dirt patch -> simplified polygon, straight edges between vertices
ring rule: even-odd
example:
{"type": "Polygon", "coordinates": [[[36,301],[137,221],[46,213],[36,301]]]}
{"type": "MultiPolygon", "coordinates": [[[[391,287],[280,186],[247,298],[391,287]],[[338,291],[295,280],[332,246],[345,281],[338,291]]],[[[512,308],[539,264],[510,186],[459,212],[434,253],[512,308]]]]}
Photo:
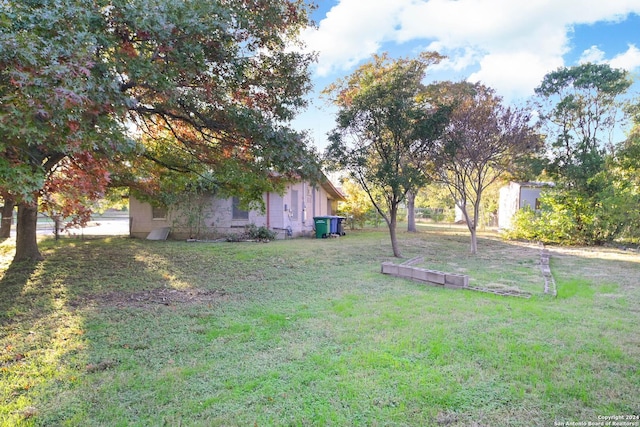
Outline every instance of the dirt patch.
{"type": "Polygon", "coordinates": [[[207,289],[187,289],[158,288],[154,289],[130,293],[122,291],[93,296],[92,300],[99,305],[114,307],[145,307],[162,305],[166,306],[185,305],[203,305],[230,300],[233,297],[223,289],[205,290],[207,289]]]}

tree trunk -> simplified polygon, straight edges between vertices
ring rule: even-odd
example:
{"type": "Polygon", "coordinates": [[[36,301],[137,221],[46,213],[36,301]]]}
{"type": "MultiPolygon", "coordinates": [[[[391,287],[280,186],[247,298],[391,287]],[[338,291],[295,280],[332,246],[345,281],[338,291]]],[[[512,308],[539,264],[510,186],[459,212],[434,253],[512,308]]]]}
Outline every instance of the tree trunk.
{"type": "Polygon", "coordinates": [[[398,246],[397,236],[396,232],[397,218],[397,205],[392,208],[390,214],[390,219],[388,223],[389,230],[393,253],[394,257],[401,258],[401,253],[398,246]]]}
{"type": "Polygon", "coordinates": [[[476,230],[477,232],[476,226],[477,210],[474,206],[474,214],[471,218],[467,211],[467,207],[466,202],[462,204],[458,204],[458,206],[461,210],[469,231],[470,231],[471,238],[470,253],[473,255],[477,254],[477,239],[476,230]]]}
{"type": "Polygon", "coordinates": [[[480,201],[481,193],[482,192],[478,191],[476,201],[473,206],[473,216],[469,224],[469,228],[471,235],[471,254],[476,256],[477,252],[477,227],[479,218],[480,210],[480,201]]]}
{"type": "Polygon", "coordinates": [[[4,203],[1,215],[0,235],[0,239],[5,239],[10,237],[10,233],[11,227],[13,220],[13,215],[15,204],[15,200],[9,197],[5,197],[3,201],[4,203]]]}
{"type": "Polygon", "coordinates": [[[470,227],[471,239],[471,246],[470,251],[472,255],[476,255],[477,253],[477,231],[475,227],[475,226],[471,228],[470,227]]]}
{"type": "Polygon", "coordinates": [[[407,232],[417,232],[416,222],[415,217],[415,193],[410,191],[411,192],[407,192],[406,198],[407,202],[407,225],[408,223],[407,232]]]}
{"type": "Polygon", "coordinates": [[[43,259],[37,244],[37,202],[32,204],[23,202],[18,205],[18,216],[16,228],[16,249],[14,261],[38,261],[43,259]]]}

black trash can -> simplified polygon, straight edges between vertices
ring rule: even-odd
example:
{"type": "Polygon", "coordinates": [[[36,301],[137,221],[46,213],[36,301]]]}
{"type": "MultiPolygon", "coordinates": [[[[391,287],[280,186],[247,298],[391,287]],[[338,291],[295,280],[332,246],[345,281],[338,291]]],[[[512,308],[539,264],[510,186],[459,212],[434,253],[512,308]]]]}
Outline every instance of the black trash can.
{"type": "Polygon", "coordinates": [[[338,216],[337,219],[337,234],[341,236],[347,235],[346,234],[344,230],[344,225],[343,223],[346,218],[347,217],[342,217],[338,216]]]}

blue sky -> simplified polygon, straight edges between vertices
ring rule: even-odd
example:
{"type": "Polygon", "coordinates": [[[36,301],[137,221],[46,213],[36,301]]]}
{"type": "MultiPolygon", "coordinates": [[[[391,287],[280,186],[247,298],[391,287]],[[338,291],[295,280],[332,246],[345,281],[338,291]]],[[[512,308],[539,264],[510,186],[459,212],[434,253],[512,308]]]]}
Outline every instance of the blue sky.
{"type": "Polygon", "coordinates": [[[428,80],[480,81],[493,88],[509,103],[520,103],[529,98],[546,73],[563,66],[571,66],[583,62],[608,63],[614,67],[627,69],[640,82],[640,0],[316,0],[318,7],[313,16],[318,28],[309,30],[302,35],[308,49],[318,53],[318,62],[312,68],[315,91],[310,97],[310,106],[294,123],[295,128],[308,130],[320,152],[326,145],[326,133],[333,128],[335,109],[318,97],[319,92],[337,79],[348,75],[375,53],[387,52],[393,57],[413,57],[420,51],[435,50],[449,58],[429,70],[428,80]]]}

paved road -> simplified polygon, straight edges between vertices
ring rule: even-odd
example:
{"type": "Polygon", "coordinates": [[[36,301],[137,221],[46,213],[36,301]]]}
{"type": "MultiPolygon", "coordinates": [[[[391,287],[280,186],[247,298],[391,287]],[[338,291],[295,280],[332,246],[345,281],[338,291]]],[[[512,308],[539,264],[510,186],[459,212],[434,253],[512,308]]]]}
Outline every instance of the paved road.
{"type": "MultiPolygon", "coordinates": [[[[129,235],[129,219],[127,215],[120,217],[112,217],[98,218],[90,222],[86,227],[80,228],[75,228],[61,233],[62,236],[108,236],[129,235]]],[[[43,235],[54,235],[54,224],[49,220],[43,220],[38,222],[38,234],[43,235]]],[[[15,237],[15,223],[11,231],[11,237],[15,237]]]]}

